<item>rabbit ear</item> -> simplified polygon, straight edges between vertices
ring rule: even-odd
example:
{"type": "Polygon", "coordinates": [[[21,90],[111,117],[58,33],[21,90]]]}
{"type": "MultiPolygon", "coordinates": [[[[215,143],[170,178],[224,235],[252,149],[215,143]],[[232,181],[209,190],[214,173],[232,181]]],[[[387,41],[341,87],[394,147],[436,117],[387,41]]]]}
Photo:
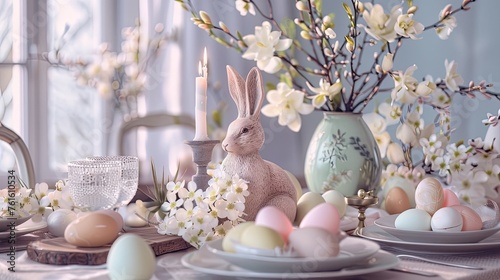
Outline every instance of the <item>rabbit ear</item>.
{"type": "Polygon", "coordinates": [[[253,67],[250,71],[247,77],[246,82],[246,96],[247,110],[247,114],[254,117],[259,118],[260,114],[260,109],[261,109],[264,97],[264,87],[262,77],[260,72],[257,67],[253,67]]]}
{"type": "Polygon", "coordinates": [[[245,117],[247,114],[246,102],[245,97],[245,82],[238,72],[231,67],[232,66],[227,65],[227,71],[229,91],[233,99],[237,106],[238,112],[238,117],[245,117]]]}

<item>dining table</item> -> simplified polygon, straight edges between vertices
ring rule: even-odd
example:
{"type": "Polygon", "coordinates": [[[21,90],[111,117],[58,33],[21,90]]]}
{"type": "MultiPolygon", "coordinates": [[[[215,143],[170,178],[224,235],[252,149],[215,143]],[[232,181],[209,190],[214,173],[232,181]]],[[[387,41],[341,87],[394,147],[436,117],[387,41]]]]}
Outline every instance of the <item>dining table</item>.
{"type": "MultiPolygon", "coordinates": [[[[391,269],[365,274],[345,274],[339,273],[332,276],[316,277],[318,279],[379,279],[390,280],[403,279],[407,280],[458,279],[493,280],[500,279],[500,249],[480,250],[482,251],[448,254],[444,253],[416,254],[422,257],[426,257],[433,260],[480,267],[482,269],[472,269],[460,268],[413,259],[400,258],[398,265],[391,269]],[[422,273],[429,275],[420,275],[422,273]]],[[[32,241],[48,237],[47,228],[42,225],[39,230],[20,236],[16,240],[15,264],[14,271],[9,271],[11,255],[8,242],[0,241],[0,280],[19,280],[23,279],[32,280],[45,279],[49,280],[87,279],[102,280],[111,279],[105,264],[101,265],[54,265],[38,263],[29,258],[25,247],[32,241]]],[[[225,276],[212,273],[197,269],[193,269],[185,265],[185,258],[196,254],[204,260],[213,260],[215,265],[220,265],[221,260],[216,260],[214,255],[204,247],[197,249],[190,248],[164,254],[156,257],[156,269],[151,279],[158,280],[176,279],[180,280],[203,279],[268,279],[252,272],[242,273],[241,269],[235,268],[239,273],[225,276]]],[[[399,248],[380,243],[380,249],[393,255],[410,254],[399,248]]],[[[299,274],[296,278],[293,274],[278,274],[272,278],[283,279],[310,279],[299,274]]],[[[367,212],[366,226],[373,226],[374,220],[378,218],[378,212],[367,212]]],[[[345,219],[350,219],[350,227],[355,228],[357,224],[357,219],[352,211],[348,212],[345,219]]],[[[356,236],[352,238],[364,238],[356,236]]]]}

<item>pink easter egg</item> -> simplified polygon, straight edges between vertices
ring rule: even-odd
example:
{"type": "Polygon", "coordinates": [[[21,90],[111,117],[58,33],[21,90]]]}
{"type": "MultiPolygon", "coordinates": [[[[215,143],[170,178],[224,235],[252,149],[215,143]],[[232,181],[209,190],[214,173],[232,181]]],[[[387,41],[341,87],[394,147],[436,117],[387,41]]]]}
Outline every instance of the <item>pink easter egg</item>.
{"type": "Polygon", "coordinates": [[[276,207],[272,206],[267,206],[260,209],[256,216],[255,220],[255,224],[261,226],[267,227],[272,229],[279,233],[282,236],[285,243],[288,242],[288,237],[292,231],[293,227],[291,222],[288,218],[281,210],[276,207]]]}
{"type": "Polygon", "coordinates": [[[481,218],[477,212],[471,208],[463,205],[453,205],[451,207],[458,211],[462,216],[463,222],[462,231],[466,231],[481,230],[483,226],[483,223],[481,218]]]}
{"type": "Polygon", "coordinates": [[[453,206],[456,205],[460,205],[460,203],[459,199],[455,193],[449,189],[443,189],[444,200],[443,203],[443,207],[453,206]]]}
{"type": "Polygon", "coordinates": [[[320,228],[324,229],[333,234],[337,234],[339,231],[340,220],[340,216],[336,207],[329,203],[323,203],[318,205],[313,208],[305,215],[300,224],[299,228],[320,228]]]}

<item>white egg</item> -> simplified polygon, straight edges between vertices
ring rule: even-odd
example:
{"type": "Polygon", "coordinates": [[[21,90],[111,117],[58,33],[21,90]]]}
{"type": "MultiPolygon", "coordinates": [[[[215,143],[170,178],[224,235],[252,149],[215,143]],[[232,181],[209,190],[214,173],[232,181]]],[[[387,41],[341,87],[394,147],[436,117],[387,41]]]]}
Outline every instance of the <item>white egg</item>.
{"type": "Polygon", "coordinates": [[[413,230],[420,231],[431,231],[431,215],[424,210],[412,208],[405,211],[398,215],[395,221],[395,227],[399,229],[413,230]]]}
{"type": "Polygon", "coordinates": [[[451,207],[443,207],[435,212],[431,220],[431,227],[433,231],[444,231],[457,232],[462,230],[463,220],[462,216],[459,211],[451,207]]]}
{"type": "Polygon", "coordinates": [[[111,247],[107,257],[107,268],[109,272],[109,275],[112,280],[149,280],[153,276],[156,266],[155,254],[146,241],[137,235],[127,233],[129,234],[124,234],[117,238],[111,247]]]}
{"type": "Polygon", "coordinates": [[[49,232],[53,235],[59,237],[63,237],[67,226],[73,221],[77,218],[77,214],[69,209],[58,209],[50,214],[47,218],[47,224],[49,232]]]}

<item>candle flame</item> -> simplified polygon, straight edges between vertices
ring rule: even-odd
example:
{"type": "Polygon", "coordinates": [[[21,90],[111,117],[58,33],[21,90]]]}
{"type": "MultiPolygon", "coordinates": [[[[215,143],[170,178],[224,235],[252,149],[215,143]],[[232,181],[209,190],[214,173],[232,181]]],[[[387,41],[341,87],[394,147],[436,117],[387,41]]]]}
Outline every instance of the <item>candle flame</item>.
{"type": "Polygon", "coordinates": [[[203,76],[202,65],[201,61],[199,61],[198,69],[199,75],[199,76],[203,76]]]}

